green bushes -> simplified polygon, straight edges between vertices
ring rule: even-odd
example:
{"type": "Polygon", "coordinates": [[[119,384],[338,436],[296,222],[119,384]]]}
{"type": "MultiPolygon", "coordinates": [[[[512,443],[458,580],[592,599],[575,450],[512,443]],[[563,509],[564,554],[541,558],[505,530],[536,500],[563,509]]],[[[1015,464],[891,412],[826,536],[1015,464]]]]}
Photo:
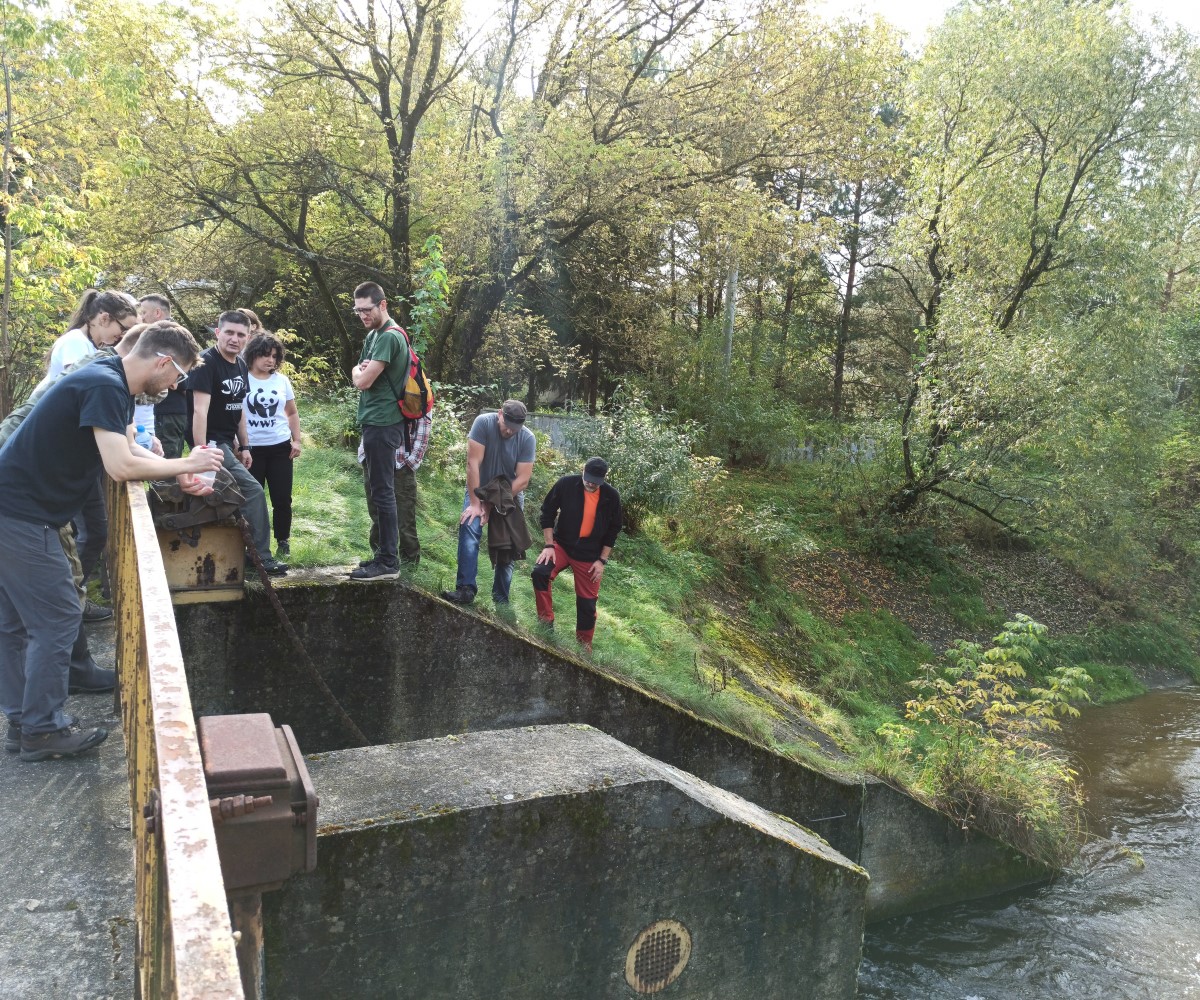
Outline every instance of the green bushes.
{"type": "Polygon", "coordinates": [[[886,748],[886,759],[965,829],[978,828],[1057,868],[1067,864],[1078,848],[1083,829],[1082,798],[1069,763],[1037,736],[1059,727],[1058,718],[1079,713],[1070,702],[1085,699],[1092,679],[1078,666],[1060,666],[1049,671],[1044,685],[1028,684],[1027,669],[1034,663],[1045,627],[1019,614],[984,651],[978,644],[961,642],[946,652],[941,667],[927,666],[925,676],[912,682],[920,695],[907,703],[905,717],[910,724],[888,723],[877,731],[886,748]]]}

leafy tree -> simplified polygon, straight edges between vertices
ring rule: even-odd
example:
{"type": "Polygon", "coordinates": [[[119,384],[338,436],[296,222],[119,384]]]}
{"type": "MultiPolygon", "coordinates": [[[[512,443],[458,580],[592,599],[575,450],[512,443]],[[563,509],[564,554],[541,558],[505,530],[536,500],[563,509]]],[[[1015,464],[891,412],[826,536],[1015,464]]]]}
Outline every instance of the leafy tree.
{"type": "Polygon", "coordinates": [[[1061,460],[1063,428],[1078,428],[1077,415],[1094,411],[1116,390],[1132,408],[1153,407],[1142,391],[1146,369],[1159,364],[1145,283],[1150,277],[1144,193],[1155,160],[1175,76],[1150,39],[1138,33],[1119,11],[1055,0],[1035,0],[1019,5],[957,8],[932,40],[914,75],[910,131],[917,149],[911,176],[911,206],[900,237],[905,251],[899,270],[920,316],[901,413],[904,479],[888,500],[891,513],[905,515],[931,494],[945,496],[1003,524],[1038,523],[1038,484],[1021,477],[1013,465],[1020,451],[1045,440],[1061,460]]]}

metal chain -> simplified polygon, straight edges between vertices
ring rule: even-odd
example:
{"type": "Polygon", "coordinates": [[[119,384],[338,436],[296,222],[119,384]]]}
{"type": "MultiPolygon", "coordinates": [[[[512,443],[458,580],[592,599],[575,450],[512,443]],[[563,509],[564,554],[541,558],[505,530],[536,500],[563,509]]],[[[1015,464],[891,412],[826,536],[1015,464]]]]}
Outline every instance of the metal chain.
{"type": "Polygon", "coordinates": [[[246,548],[256,568],[269,600],[274,608],[284,629],[316,687],[320,690],[346,728],[363,747],[372,744],[343,707],[316,668],[285,611],[266,571],[253,540],[247,519],[239,513],[236,518],[244,539],[246,548]]]}

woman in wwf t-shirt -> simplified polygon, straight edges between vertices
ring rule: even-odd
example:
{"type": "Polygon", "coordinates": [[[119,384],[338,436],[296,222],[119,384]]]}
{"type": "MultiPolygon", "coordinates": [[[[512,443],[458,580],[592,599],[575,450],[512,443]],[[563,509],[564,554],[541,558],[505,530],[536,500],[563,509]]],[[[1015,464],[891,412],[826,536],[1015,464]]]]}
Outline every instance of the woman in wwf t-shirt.
{"type": "Polygon", "coordinates": [[[293,462],[301,453],[300,424],[290,379],[278,372],[286,353],[281,341],[271,333],[263,332],[252,336],[242,354],[249,368],[249,384],[244,406],[252,461],[250,472],[270,495],[273,515],[272,521],[276,544],[276,557],[281,559],[290,555],[290,532],[292,517],[293,462]]]}

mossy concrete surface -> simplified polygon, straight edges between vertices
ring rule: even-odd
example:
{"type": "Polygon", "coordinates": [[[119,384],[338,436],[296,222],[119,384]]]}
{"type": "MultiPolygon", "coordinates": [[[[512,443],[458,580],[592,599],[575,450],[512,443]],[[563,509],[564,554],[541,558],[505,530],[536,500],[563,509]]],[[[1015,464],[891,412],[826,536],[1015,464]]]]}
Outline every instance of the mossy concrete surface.
{"type": "MultiPolygon", "coordinates": [[[[1012,850],[978,834],[968,839],[944,816],[874,780],[848,780],[790,760],[604,671],[402,583],[354,584],[298,574],[279,587],[278,596],[322,677],[372,743],[387,744],[527,725],[587,723],[638,750],[791,819],[820,835],[837,851],[871,871],[868,920],[974,898],[1038,880],[1045,872],[1015,862],[1012,850]]],[[[240,603],[178,606],[176,612],[193,705],[199,715],[269,711],[276,724],[291,724],[303,752],[343,749],[353,742],[304,670],[264,592],[255,589],[240,603]]]]}
{"type": "Polygon", "coordinates": [[[690,957],[665,994],[676,998],[834,1000],[853,997],[861,947],[867,875],[796,824],[627,747],[587,726],[553,726],[514,729],[315,755],[308,767],[322,800],[318,870],[265,897],[267,996],[373,998],[576,997],[597,1000],[635,995],[626,978],[627,960],[642,931],[657,921],[677,921],[690,940],[690,957]]]}

